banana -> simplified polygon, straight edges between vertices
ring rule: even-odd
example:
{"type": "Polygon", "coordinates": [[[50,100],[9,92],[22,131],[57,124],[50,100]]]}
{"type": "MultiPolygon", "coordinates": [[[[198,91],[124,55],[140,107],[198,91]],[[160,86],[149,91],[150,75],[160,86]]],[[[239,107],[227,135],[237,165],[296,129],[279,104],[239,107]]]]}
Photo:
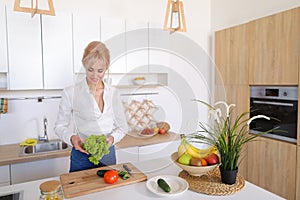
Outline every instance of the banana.
{"type": "Polygon", "coordinates": [[[181,142],[181,143],[178,147],[178,157],[182,156],[183,154],[187,153],[187,151],[190,147],[188,146],[190,145],[185,142],[181,142]]]}
{"type": "Polygon", "coordinates": [[[185,138],[186,137],[182,134],[180,135],[181,137],[181,143],[178,147],[178,157],[182,156],[183,154],[187,153],[188,149],[190,148],[189,144],[185,138]]]}
{"type": "Polygon", "coordinates": [[[197,148],[191,144],[190,143],[190,147],[195,151],[198,153],[202,154],[206,154],[217,153],[217,148],[214,146],[212,146],[206,149],[201,149],[197,148]]]}
{"type": "Polygon", "coordinates": [[[213,153],[217,154],[217,148],[214,146],[212,146],[206,149],[200,149],[196,147],[191,144],[186,140],[184,135],[181,135],[181,143],[178,147],[178,157],[179,157],[185,153],[187,153],[191,155],[192,157],[197,158],[204,158],[213,153]]]}
{"type": "Polygon", "coordinates": [[[187,151],[191,156],[192,154],[192,157],[199,158],[204,158],[213,153],[217,153],[217,151],[216,147],[212,146],[206,149],[201,149],[197,148],[191,144],[189,144],[189,148],[190,147],[187,151]]]}

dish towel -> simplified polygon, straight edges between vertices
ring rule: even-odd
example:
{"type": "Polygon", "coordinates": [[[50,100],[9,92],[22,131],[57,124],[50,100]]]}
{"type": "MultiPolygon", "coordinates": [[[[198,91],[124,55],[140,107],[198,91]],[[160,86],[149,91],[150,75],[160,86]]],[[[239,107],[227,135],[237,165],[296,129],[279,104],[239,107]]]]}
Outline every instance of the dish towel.
{"type": "Polygon", "coordinates": [[[3,114],[7,113],[8,107],[8,99],[6,98],[0,98],[0,114],[3,114]]]}

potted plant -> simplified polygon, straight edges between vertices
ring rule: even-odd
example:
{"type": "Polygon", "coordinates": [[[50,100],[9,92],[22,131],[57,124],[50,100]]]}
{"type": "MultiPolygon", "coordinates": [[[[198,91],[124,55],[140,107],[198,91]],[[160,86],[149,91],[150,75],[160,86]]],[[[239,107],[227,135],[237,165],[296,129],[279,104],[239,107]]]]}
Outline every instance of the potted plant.
{"type": "Polygon", "coordinates": [[[253,140],[257,137],[261,135],[271,131],[264,132],[255,135],[249,134],[249,124],[254,120],[258,118],[264,118],[270,121],[270,118],[266,116],[262,115],[255,116],[250,119],[248,117],[249,112],[244,112],[234,118],[232,115],[232,107],[236,106],[233,104],[228,105],[225,101],[219,101],[213,106],[203,101],[199,100],[194,100],[205,105],[210,109],[209,116],[213,116],[212,124],[199,122],[200,130],[195,133],[190,134],[186,137],[193,142],[202,143],[216,146],[218,150],[221,162],[219,169],[220,169],[222,182],[228,184],[234,184],[236,180],[236,176],[238,171],[238,162],[243,148],[245,144],[253,140]],[[222,104],[225,108],[226,115],[222,114],[221,108],[222,104]],[[226,180],[226,172],[232,174],[226,180]]]}

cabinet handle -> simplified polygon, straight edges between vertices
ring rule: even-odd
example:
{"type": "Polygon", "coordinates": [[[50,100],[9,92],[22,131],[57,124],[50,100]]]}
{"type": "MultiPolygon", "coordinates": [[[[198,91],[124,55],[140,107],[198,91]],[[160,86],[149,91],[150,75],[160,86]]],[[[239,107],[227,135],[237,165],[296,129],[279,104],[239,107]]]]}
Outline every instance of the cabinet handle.
{"type": "Polygon", "coordinates": [[[261,101],[258,101],[254,100],[253,103],[259,104],[274,105],[287,106],[292,107],[295,106],[291,103],[287,103],[277,102],[261,101]]]}

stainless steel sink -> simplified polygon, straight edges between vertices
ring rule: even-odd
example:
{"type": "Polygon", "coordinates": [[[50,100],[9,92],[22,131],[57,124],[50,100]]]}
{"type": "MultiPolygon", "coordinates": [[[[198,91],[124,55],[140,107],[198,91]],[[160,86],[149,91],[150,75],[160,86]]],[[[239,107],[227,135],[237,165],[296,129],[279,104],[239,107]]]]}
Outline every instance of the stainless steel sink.
{"type": "Polygon", "coordinates": [[[69,150],[71,147],[66,143],[62,141],[58,140],[51,140],[53,141],[38,143],[37,145],[33,146],[27,146],[21,147],[20,154],[22,156],[37,154],[55,152],[69,150]]]}

